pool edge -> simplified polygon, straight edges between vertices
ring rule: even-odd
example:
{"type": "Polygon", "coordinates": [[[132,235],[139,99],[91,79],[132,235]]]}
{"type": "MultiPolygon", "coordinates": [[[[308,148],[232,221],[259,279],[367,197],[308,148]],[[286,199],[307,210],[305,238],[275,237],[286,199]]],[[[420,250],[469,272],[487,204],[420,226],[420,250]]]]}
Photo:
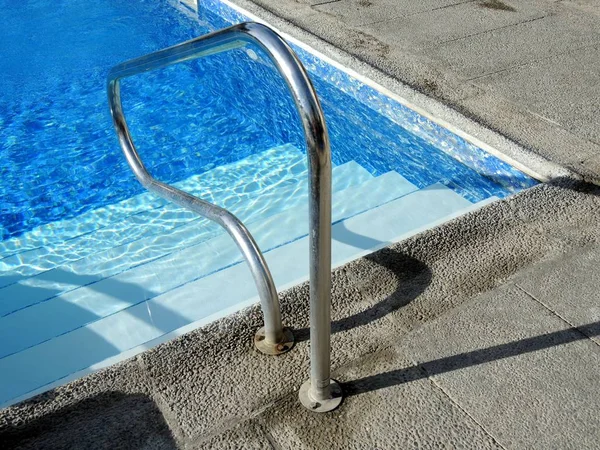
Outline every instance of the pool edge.
{"type": "Polygon", "coordinates": [[[251,0],[220,0],[218,1],[255,21],[267,24],[289,41],[384,95],[389,97],[454,134],[538,181],[545,182],[559,178],[582,179],[581,175],[534,152],[525,148],[498,132],[491,129],[436,99],[418,91],[402,81],[385,73],[376,67],[361,60],[341,48],[331,44],[311,32],[268,10],[251,0]]]}

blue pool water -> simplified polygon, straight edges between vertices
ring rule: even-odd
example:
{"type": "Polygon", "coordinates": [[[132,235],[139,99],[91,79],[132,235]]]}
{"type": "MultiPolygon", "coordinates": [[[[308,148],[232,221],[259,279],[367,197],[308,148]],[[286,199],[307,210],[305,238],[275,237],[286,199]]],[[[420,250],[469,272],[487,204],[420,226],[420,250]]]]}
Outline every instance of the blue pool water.
{"type": "MultiPolygon", "coordinates": [[[[199,22],[160,2],[134,1],[71,2],[66,0],[15,2],[3,0],[2,55],[2,88],[0,92],[0,141],[2,145],[0,167],[2,206],[2,238],[17,236],[36,226],[77,215],[85,211],[116,202],[141,192],[118,150],[106,106],[105,81],[106,71],[117,63],[229,25],[231,21],[202,8],[199,22]]],[[[302,137],[293,105],[273,68],[262,60],[253,61],[243,49],[125,81],[123,89],[125,104],[137,143],[155,176],[169,183],[289,141],[302,148],[302,137]],[[224,66],[228,71],[227,77],[222,76],[224,66]]],[[[312,77],[322,100],[331,135],[334,162],[356,160],[376,175],[394,168],[421,187],[440,180],[471,200],[504,195],[535,183],[498,159],[493,173],[484,173],[464,164],[370,108],[319,75],[312,77]]]]}
{"type": "MultiPolygon", "coordinates": [[[[108,111],[105,86],[106,73],[115,64],[248,19],[243,13],[218,0],[202,0],[198,12],[166,0],[100,0],[93,2],[34,0],[19,2],[0,0],[4,18],[0,34],[0,153],[0,406],[147,348],[175,334],[255,302],[256,292],[234,244],[216,225],[145,193],[132,175],[119,149],[108,111]]],[[[122,83],[123,104],[137,148],[154,176],[235,212],[251,229],[272,268],[278,289],[306,280],[307,172],[303,135],[295,107],[282,80],[257,47],[251,46],[126,79],[122,83]]],[[[333,264],[337,266],[395,240],[400,240],[493,200],[507,196],[534,185],[536,180],[294,44],[320,95],[330,133],[333,159],[333,264]]]]}

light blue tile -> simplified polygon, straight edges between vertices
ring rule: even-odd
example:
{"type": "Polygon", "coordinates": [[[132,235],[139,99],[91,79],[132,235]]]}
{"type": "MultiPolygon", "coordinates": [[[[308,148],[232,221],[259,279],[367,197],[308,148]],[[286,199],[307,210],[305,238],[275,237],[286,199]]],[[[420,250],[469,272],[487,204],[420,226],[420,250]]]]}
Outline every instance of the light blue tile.
{"type": "MultiPolygon", "coordinates": [[[[164,234],[199,218],[196,214],[179,207],[150,193],[146,193],[119,203],[88,212],[76,218],[43,226],[19,238],[23,244],[38,247],[31,250],[22,252],[0,259],[0,287],[10,284],[15,278],[31,276],[43,271],[96,254],[111,248],[146,237],[164,234]]],[[[297,149],[289,144],[262,152],[173,184],[180,189],[226,208],[239,208],[241,204],[258,195],[267,187],[280,184],[284,181],[307,173],[306,157],[297,149]]],[[[208,222],[204,221],[198,227],[206,227],[208,222]]]]}
{"type": "MultiPolygon", "coordinates": [[[[7,297],[0,305],[6,309],[29,302],[33,305],[0,318],[0,358],[19,351],[156,296],[166,291],[240,261],[239,251],[226,232],[201,244],[196,244],[184,250],[108,278],[102,276],[109,274],[112,265],[109,258],[103,272],[99,270],[96,257],[91,260],[91,266],[80,265],[71,273],[66,265],[28,280],[28,284],[17,284],[0,290],[7,297]],[[79,275],[87,272],[94,275],[79,275]]],[[[378,193],[377,183],[381,184],[382,179],[377,182],[363,169],[354,163],[334,168],[334,218],[346,217],[415,189],[416,188],[397,174],[386,177],[395,179],[393,188],[378,193]],[[367,200],[356,201],[354,192],[360,193],[363,186],[369,193],[367,200]]],[[[308,226],[307,189],[307,177],[301,172],[302,178],[292,186],[295,202],[288,202],[284,211],[280,212],[276,202],[279,197],[268,197],[269,208],[262,208],[263,213],[248,225],[262,249],[275,247],[306,234],[308,226]]],[[[138,246],[129,247],[117,251],[125,255],[135,254],[138,246]]],[[[163,237],[180,243],[180,236],[167,235],[163,237]]],[[[146,245],[141,241],[140,250],[146,245]]]]}

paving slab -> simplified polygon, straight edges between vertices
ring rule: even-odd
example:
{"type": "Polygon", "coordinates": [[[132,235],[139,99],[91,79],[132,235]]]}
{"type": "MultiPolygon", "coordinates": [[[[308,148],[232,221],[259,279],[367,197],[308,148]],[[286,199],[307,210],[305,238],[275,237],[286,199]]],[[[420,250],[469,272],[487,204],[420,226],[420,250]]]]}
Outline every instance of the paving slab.
{"type": "Polygon", "coordinates": [[[594,185],[564,180],[557,180],[531,191],[525,196],[521,196],[514,206],[513,215],[523,223],[533,227],[541,234],[554,237],[566,243],[569,249],[567,253],[577,249],[600,245],[600,228],[598,224],[600,220],[600,187],[594,185]],[[557,215],[558,210],[563,212],[557,215]]]}
{"type": "Polygon", "coordinates": [[[600,15],[600,5],[597,0],[562,0],[563,4],[574,7],[579,8],[585,11],[593,14],[600,15]]]}
{"type": "MultiPolygon", "coordinates": [[[[441,388],[506,449],[567,449],[598,448],[600,441],[599,413],[600,407],[600,347],[515,286],[507,284],[457,308],[449,314],[427,324],[402,340],[401,347],[441,388]]],[[[596,322],[592,327],[596,333],[600,333],[600,323],[596,322]]]]}
{"type": "Polygon", "coordinates": [[[255,421],[250,420],[242,423],[221,433],[204,440],[188,442],[185,446],[185,450],[238,450],[242,449],[247,450],[278,450],[271,444],[270,439],[255,421]]]}
{"type": "MultiPolygon", "coordinates": [[[[592,142],[555,122],[550,121],[531,111],[524,108],[524,105],[499,96],[488,90],[484,90],[481,94],[465,98],[461,101],[463,109],[482,123],[487,125],[494,129],[503,131],[507,137],[529,149],[535,149],[536,153],[550,160],[583,174],[600,176],[600,166],[595,166],[586,162],[600,153],[600,145],[592,142]]],[[[520,90],[519,83],[512,86],[514,90],[520,90]]]]}
{"type": "Polygon", "coordinates": [[[543,17],[541,14],[537,20],[531,20],[479,34],[447,42],[428,50],[426,54],[446,64],[454,71],[467,78],[478,77],[511,67],[579,49],[588,46],[600,43],[600,34],[582,25],[581,21],[586,19],[580,14],[564,14],[543,17]]]}
{"type": "Polygon", "coordinates": [[[280,406],[271,409],[259,418],[280,449],[324,449],[438,449],[442,448],[483,449],[497,449],[501,448],[484,430],[439,389],[398,350],[386,350],[356,361],[335,374],[339,381],[346,383],[347,396],[339,410],[326,414],[316,414],[306,410],[296,399],[291,399],[280,406]],[[381,383],[380,374],[386,374],[385,382],[381,383]]]}
{"type": "Polygon", "coordinates": [[[373,23],[358,28],[372,35],[386,44],[398,48],[405,48],[415,52],[415,47],[420,48],[436,46],[448,41],[453,42],[459,39],[477,35],[497,29],[502,29],[517,24],[542,18],[548,15],[548,4],[544,2],[534,2],[520,3],[515,11],[505,11],[482,7],[479,2],[468,2],[409,16],[373,23]]]}
{"type": "Polygon", "coordinates": [[[446,8],[456,4],[470,2],[475,0],[426,0],[417,2],[410,0],[340,0],[331,2],[324,2],[316,6],[315,9],[339,18],[345,23],[351,25],[364,25],[408,16],[428,11],[446,8]]]}
{"type": "Polygon", "coordinates": [[[595,142],[600,142],[600,44],[552,57],[497,73],[476,80],[477,84],[490,88],[507,98],[542,115],[546,118],[595,142]]]}
{"type": "Polygon", "coordinates": [[[516,284],[551,310],[571,324],[577,327],[600,346],[600,334],[594,324],[600,323],[600,248],[594,247],[583,251],[579,250],[566,257],[544,263],[515,278],[516,284]]]}

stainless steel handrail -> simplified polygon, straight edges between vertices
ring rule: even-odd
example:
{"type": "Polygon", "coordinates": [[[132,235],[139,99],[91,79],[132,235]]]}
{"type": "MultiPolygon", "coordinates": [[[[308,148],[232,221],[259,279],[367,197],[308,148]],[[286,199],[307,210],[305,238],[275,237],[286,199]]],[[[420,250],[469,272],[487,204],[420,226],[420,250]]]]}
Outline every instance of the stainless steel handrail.
{"type": "Polygon", "coordinates": [[[338,383],[330,379],[330,346],[331,324],[330,316],[331,290],[331,158],[329,140],[323,113],[315,91],[305,69],[289,45],[276,33],[265,25],[251,22],[233,26],[118,65],[111,70],[108,76],[108,96],[111,113],[120,144],[131,168],[142,185],[154,193],[217,223],[227,230],[242,252],[255,279],[265,320],[264,334],[258,334],[257,347],[270,354],[288,350],[290,337],[281,324],[279,300],[268,266],[256,243],[242,222],[228,211],[154,179],[147,171],[135,147],[122,110],[119,80],[126,77],[254,43],[261,47],[275,65],[284,79],[293,97],[303,125],[308,150],[309,190],[310,301],[311,369],[310,379],[300,389],[300,400],[309,409],[319,412],[331,411],[340,404],[342,396],[338,383]],[[268,347],[261,349],[261,342],[268,347]]]}

